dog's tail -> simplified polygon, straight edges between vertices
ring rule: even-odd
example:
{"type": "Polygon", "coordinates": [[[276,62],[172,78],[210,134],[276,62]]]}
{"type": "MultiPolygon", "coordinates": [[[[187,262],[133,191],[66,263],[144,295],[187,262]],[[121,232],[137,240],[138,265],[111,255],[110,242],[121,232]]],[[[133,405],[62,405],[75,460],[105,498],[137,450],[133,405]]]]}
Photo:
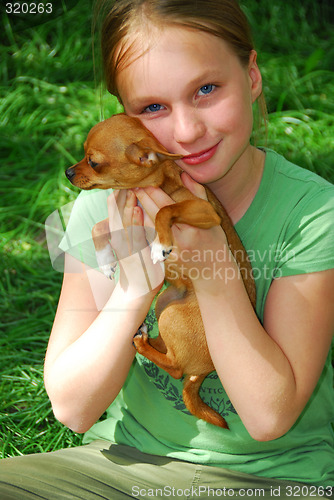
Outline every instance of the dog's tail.
{"type": "Polygon", "coordinates": [[[185,404],[187,408],[192,414],[198,418],[202,419],[214,425],[227,429],[229,428],[224,418],[217,412],[205,403],[202,400],[199,395],[199,390],[202,383],[207,374],[201,375],[186,375],[184,380],[183,395],[183,399],[185,404]]]}

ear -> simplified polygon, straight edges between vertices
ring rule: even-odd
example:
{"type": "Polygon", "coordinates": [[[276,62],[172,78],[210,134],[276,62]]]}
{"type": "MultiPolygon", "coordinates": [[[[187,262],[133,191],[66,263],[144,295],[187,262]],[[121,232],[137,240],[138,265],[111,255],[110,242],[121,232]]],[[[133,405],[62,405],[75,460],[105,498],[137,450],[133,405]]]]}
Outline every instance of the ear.
{"type": "Polygon", "coordinates": [[[167,152],[161,145],[150,138],[145,138],[138,142],[133,143],[126,148],[125,154],[128,159],[134,163],[141,166],[150,167],[157,166],[165,161],[169,159],[174,160],[179,159],[183,157],[183,155],[172,154],[167,152]]]}
{"type": "Polygon", "coordinates": [[[248,72],[250,79],[251,85],[252,101],[254,102],[260,95],[262,91],[262,78],[261,73],[257,64],[257,54],[255,50],[252,50],[250,56],[249,61],[248,72]]]}

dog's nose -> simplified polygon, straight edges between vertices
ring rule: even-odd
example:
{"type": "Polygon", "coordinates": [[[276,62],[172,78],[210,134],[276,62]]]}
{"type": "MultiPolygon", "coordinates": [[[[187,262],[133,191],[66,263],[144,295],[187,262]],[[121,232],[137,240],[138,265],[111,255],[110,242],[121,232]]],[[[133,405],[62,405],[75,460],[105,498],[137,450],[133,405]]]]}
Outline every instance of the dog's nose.
{"type": "Polygon", "coordinates": [[[65,174],[69,181],[71,181],[75,175],[75,172],[73,168],[72,167],[68,168],[65,172],[65,174]]]}

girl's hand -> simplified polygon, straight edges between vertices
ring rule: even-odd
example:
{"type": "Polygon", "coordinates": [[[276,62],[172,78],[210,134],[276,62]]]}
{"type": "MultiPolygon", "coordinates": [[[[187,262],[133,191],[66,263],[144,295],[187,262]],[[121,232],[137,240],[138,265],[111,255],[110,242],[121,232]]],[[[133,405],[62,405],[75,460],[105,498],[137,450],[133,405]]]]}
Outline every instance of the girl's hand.
{"type": "MultiPolygon", "coordinates": [[[[172,228],[174,242],[173,249],[169,259],[181,265],[183,274],[187,275],[192,279],[209,281],[208,277],[213,278],[217,267],[214,263],[217,256],[219,263],[224,267],[224,257],[229,266],[233,260],[229,251],[225,234],[223,230],[220,226],[215,226],[210,229],[201,229],[185,224],[175,224],[172,228]],[[209,260],[205,257],[209,250],[212,257],[209,260]]],[[[157,213],[164,206],[175,203],[164,191],[159,188],[150,187],[135,190],[136,195],[140,202],[152,221],[154,221],[157,213]]],[[[206,192],[204,187],[196,182],[187,174],[183,172],[181,178],[186,188],[199,198],[207,200],[206,192]]]]}
{"type": "MultiPolygon", "coordinates": [[[[146,235],[144,225],[144,215],[142,210],[137,204],[136,195],[130,190],[123,190],[121,191],[114,191],[108,198],[108,203],[109,225],[111,237],[111,245],[117,257],[120,267],[120,286],[127,292],[137,297],[153,292],[153,296],[161,288],[164,278],[163,267],[159,264],[153,265],[150,256],[150,248],[146,239],[146,235]]],[[[149,223],[145,220],[145,225],[149,223]]]]}

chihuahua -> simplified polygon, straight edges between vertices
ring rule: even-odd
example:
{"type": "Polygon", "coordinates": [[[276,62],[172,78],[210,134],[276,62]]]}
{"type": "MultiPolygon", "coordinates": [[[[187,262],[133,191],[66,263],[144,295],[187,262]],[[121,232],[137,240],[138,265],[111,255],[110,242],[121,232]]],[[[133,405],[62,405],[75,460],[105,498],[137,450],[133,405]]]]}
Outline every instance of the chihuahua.
{"type": "MultiPolygon", "coordinates": [[[[228,429],[227,423],[221,415],[203,402],[199,394],[200,386],[207,375],[215,369],[208,349],[200,311],[191,280],[180,272],[175,273],[176,260],[171,264],[168,258],[173,248],[172,224],[183,223],[200,228],[210,228],[220,224],[226,235],[230,250],[239,267],[243,282],[251,303],[255,307],[256,294],[252,271],[248,256],[224,208],[209,188],[205,187],[207,200],[199,199],[184,187],[180,176],[183,170],[174,162],[183,156],[169,153],[141,123],[138,119],[120,113],[96,125],[90,131],[84,144],[85,156],[83,160],[66,170],[66,175],[72,184],[84,190],[95,189],[127,189],[152,186],[159,187],[171,197],[175,203],[161,208],[157,214],[155,221],[157,237],[151,245],[151,256],[154,261],[165,261],[165,278],[169,285],[158,297],[155,310],[160,334],[155,338],[149,338],[143,324],[134,337],[133,342],[138,352],[177,379],[183,378],[183,398],[185,405],[191,414],[212,424],[228,429]]],[[[95,225],[92,232],[99,264],[108,277],[112,278],[115,268],[114,264],[105,262],[106,255],[112,259],[113,254],[110,248],[107,219],[95,225]]]]}

